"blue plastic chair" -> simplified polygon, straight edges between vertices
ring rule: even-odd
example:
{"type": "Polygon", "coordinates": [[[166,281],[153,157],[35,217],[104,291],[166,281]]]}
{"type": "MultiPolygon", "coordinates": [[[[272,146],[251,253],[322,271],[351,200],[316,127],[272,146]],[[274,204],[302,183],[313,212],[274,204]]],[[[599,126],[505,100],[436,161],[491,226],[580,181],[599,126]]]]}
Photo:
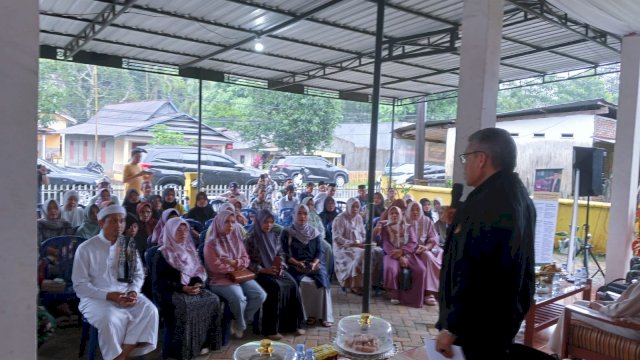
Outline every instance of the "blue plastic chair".
{"type": "Polygon", "coordinates": [[[214,219],[210,219],[208,220],[204,223],[204,227],[202,232],[206,232],[211,225],[213,223],[214,219]]]}
{"type": "Polygon", "coordinates": [[[282,208],[284,209],[280,209],[277,221],[278,224],[284,227],[291,225],[293,222],[293,213],[294,209],[292,208],[282,208]]]}
{"type": "Polygon", "coordinates": [[[240,210],[240,211],[245,218],[249,221],[247,224],[248,225],[252,225],[256,218],[257,214],[256,210],[248,208],[244,208],[240,210]]]}
{"type": "Polygon", "coordinates": [[[38,265],[41,278],[49,280],[57,278],[64,280],[65,286],[64,291],[60,292],[56,292],[40,291],[39,295],[41,300],[41,304],[45,305],[51,302],[65,302],[71,300],[77,299],[72,284],[72,271],[75,252],[77,248],[86,238],[75,236],[59,236],[45,240],[41,245],[39,251],[39,263],[38,265]]]}
{"type": "Polygon", "coordinates": [[[213,210],[217,213],[219,212],[219,209],[220,207],[225,201],[217,199],[215,200],[210,201],[210,204],[213,210]]]}
{"type": "Polygon", "coordinates": [[[205,225],[196,220],[192,219],[184,219],[189,225],[190,227],[200,233],[201,232],[204,230],[205,226],[205,225]]]}

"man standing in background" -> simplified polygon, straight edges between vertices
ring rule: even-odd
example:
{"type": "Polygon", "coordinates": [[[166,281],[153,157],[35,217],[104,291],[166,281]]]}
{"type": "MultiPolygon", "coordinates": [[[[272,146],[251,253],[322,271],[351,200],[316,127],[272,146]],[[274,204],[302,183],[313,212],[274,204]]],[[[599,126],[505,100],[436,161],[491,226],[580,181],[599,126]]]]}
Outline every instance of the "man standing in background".
{"type": "Polygon", "coordinates": [[[140,164],[142,153],[145,152],[143,149],[133,149],[131,153],[131,158],[130,163],[124,166],[123,173],[123,182],[125,185],[125,194],[130,189],[135,189],[139,192],[142,192],[141,186],[143,181],[150,180],[152,176],[152,172],[145,170],[140,164]]]}

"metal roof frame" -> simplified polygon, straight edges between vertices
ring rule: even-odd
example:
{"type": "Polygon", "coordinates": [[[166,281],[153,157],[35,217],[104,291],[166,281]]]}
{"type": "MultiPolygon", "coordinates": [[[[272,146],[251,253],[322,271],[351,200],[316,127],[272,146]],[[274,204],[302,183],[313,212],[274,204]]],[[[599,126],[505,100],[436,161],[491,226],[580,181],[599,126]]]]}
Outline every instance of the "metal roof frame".
{"type": "MultiPolygon", "coordinates": [[[[282,0],[217,0],[210,2],[230,11],[250,10],[269,19],[261,28],[236,20],[247,18],[239,16],[226,18],[226,14],[205,16],[184,6],[173,5],[167,0],[89,0],[78,6],[70,0],[41,0],[41,15],[48,25],[41,27],[42,57],[83,62],[241,84],[269,89],[359,101],[371,101],[373,77],[373,42],[375,32],[368,23],[356,21],[361,17],[372,14],[342,16],[341,10],[356,9],[367,12],[375,8],[377,0],[309,0],[292,3],[282,0]],[[174,19],[181,24],[197,24],[211,32],[228,31],[237,36],[233,41],[180,32],[170,19],[174,19]],[[332,36],[347,40],[339,42],[317,36],[304,36],[304,28],[318,25],[332,36]],[[277,46],[259,53],[247,46],[257,38],[274,41],[277,46]],[[167,27],[159,28],[144,24],[145,16],[153,16],[167,23],[167,27]],[[351,39],[370,39],[365,47],[344,46],[351,39]],[[99,4],[106,4],[99,13],[74,12],[69,9],[97,9],[99,4]],[[159,46],[163,39],[176,40],[169,46],[159,46]],[[114,38],[114,31],[128,36],[114,38]],[[307,54],[325,54],[319,58],[307,54]],[[82,30],[72,30],[82,23],[82,30]]],[[[385,2],[389,21],[396,27],[383,34],[384,64],[382,75],[382,102],[408,101],[430,95],[446,94],[456,89],[459,66],[459,43],[462,0],[443,0],[437,4],[393,0],[385,2]],[[409,30],[399,31],[405,23],[409,30]]],[[[572,19],[543,0],[506,0],[505,5],[503,31],[503,55],[501,59],[501,82],[533,78],[545,82],[550,74],[571,70],[590,70],[619,61],[620,37],[572,19]],[[539,54],[547,54],[550,64],[542,62],[539,54]],[[592,54],[590,46],[594,44],[600,49],[592,54]]]]}

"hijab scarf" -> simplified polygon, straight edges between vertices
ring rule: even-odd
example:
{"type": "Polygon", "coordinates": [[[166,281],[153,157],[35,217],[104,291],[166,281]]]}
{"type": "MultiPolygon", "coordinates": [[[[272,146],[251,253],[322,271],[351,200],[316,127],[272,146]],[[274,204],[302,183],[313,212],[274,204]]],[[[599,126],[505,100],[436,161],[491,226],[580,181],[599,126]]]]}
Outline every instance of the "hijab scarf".
{"type": "Polygon", "coordinates": [[[130,213],[136,214],[137,205],[141,203],[139,199],[137,203],[130,202],[129,198],[130,198],[131,194],[135,192],[139,195],[140,195],[139,191],[136,189],[132,188],[127,191],[125,198],[122,204],[122,205],[126,210],[129,214],[130,213]]]}
{"type": "Polygon", "coordinates": [[[143,232],[143,230],[147,237],[153,233],[154,229],[157,224],[157,221],[152,215],[149,220],[150,221],[144,222],[141,221],[141,212],[147,207],[153,212],[151,204],[144,202],[139,202],[136,207],[136,214],[138,218],[139,227],[139,232],[143,232]]]}
{"type": "Polygon", "coordinates": [[[305,224],[298,222],[297,212],[302,209],[309,215],[309,210],[307,206],[302,204],[300,204],[295,207],[293,212],[294,220],[292,224],[288,227],[287,231],[292,237],[297,239],[305,245],[306,245],[313,239],[319,236],[320,234],[318,230],[309,224],[309,220],[305,224]]]}
{"type": "Polygon", "coordinates": [[[416,233],[418,237],[418,243],[423,244],[426,240],[427,236],[426,227],[426,217],[422,211],[420,203],[416,202],[411,202],[407,208],[404,215],[405,221],[409,226],[414,226],[416,233]],[[419,217],[415,221],[411,219],[411,212],[414,207],[418,207],[419,211],[418,210],[419,217]]]}
{"type": "Polygon", "coordinates": [[[260,210],[256,216],[256,226],[253,227],[253,235],[256,240],[256,245],[260,253],[261,265],[266,268],[271,267],[273,263],[273,259],[277,256],[279,252],[280,244],[273,230],[267,233],[262,230],[262,224],[269,219],[276,220],[272,212],[268,210],[260,210]]]}
{"type": "Polygon", "coordinates": [[[233,212],[223,210],[215,217],[212,226],[212,231],[208,234],[206,242],[213,242],[214,252],[221,258],[238,259],[242,255],[246,253],[246,249],[244,249],[240,227],[235,222],[230,234],[225,234],[224,229],[225,221],[231,216],[236,216],[233,212]]]}
{"type": "Polygon", "coordinates": [[[399,248],[408,242],[408,236],[406,236],[406,224],[403,218],[402,212],[400,208],[395,206],[393,206],[388,209],[389,214],[393,208],[398,212],[399,218],[397,223],[389,223],[387,224],[390,241],[394,246],[395,248],[399,248]]]}
{"type": "Polygon", "coordinates": [[[332,197],[327,197],[324,202],[323,206],[323,210],[322,214],[324,214],[324,220],[328,223],[332,223],[334,219],[338,216],[337,206],[335,207],[333,211],[328,211],[327,206],[327,202],[328,202],[330,198],[336,205],[335,199],[332,197]]]}
{"type": "Polygon", "coordinates": [[[166,261],[175,269],[181,272],[181,281],[182,285],[188,285],[192,277],[198,277],[205,282],[207,276],[204,268],[199,259],[196,248],[188,235],[182,243],[178,243],[176,239],[176,234],[179,227],[183,224],[187,226],[187,232],[190,227],[184,219],[180,218],[172,218],[167,221],[163,231],[163,240],[159,250],[163,255],[166,261]]]}
{"type": "Polygon", "coordinates": [[[153,233],[151,239],[151,243],[155,245],[162,246],[162,233],[165,225],[168,220],[171,214],[175,214],[179,217],[179,213],[175,208],[171,208],[163,211],[161,218],[154,228],[153,233]]]}
{"type": "Polygon", "coordinates": [[[166,188],[163,190],[162,199],[162,206],[163,210],[165,210],[173,208],[177,205],[177,202],[175,194],[175,189],[171,188],[166,188]],[[167,195],[172,192],[174,195],[174,201],[170,203],[166,201],[166,199],[167,195]]]}
{"type": "Polygon", "coordinates": [[[87,239],[96,235],[100,232],[100,228],[98,222],[94,222],[91,218],[91,209],[95,208],[99,209],[97,205],[93,204],[84,208],[84,219],[82,225],[77,229],[76,235],[83,237],[87,239]]]}
{"type": "Polygon", "coordinates": [[[76,205],[76,207],[72,209],[67,210],[67,204],[70,198],[75,197],[77,204],[79,201],[79,197],[78,192],[74,190],[71,190],[64,193],[63,202],[60,207],[61,217],[71,223],[71,226],[78,226],[82,224],[83,220],[84,214],[83,210],[76,205]]]}
{"type": "Polygon", "coordinates": [[[301,204],[306,205],[309,210],[308,219],[308,223],[313,227],[317,229],[322,236],[324,233],[324,225],[321,218],[319,216],[315,211],[315,207],[314,206],[310,206],[308,205],[309,201],[313,200],[313,198],[311,197],[306,197],[306,198],[302,200],[301,204]]]}
{"type": "Polygon", "coordinates": [[[208,220],[213,218],[216,214],[208,202],[207,196],[205,192],[199,192],[196,196],[196,204],[188,213],[188,218],[195,220],[204,224],[208,220]],[[207,201],[207,205],[201,207],[197,205],[198,199],[203,196],[207,201]]]}
{"type": "Polygon", "coordinates": [[[48,207],[52,202],[57,208],[59,207],[57,201],[54,199],[50,199],[44,202],[41,212],[42,212],[41,220],[39,218],[39,222],[47,228],[53,230],[58,230],[69,226],[69,222],[65,220],[61,217],[60,211],[58,215],[55,219],[49,219],[48,214],[48,207]]]}

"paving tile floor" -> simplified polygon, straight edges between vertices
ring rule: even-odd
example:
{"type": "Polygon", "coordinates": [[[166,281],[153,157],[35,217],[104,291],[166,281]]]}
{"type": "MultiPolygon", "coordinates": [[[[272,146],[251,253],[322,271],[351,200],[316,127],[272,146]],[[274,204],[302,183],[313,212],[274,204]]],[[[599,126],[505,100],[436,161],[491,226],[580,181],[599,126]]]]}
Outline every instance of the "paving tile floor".
{"type": "MultiPolygon", "coordinates": [[[[408,350],[423,345],[425,340],[435,336],[438,332],[434,326],[438,316],[438,306],[424,306],[421,310],[400,305],[392,305],[382,296],[372,297],[370,308],[371,313],[390,321],[395,331],[395,342],[399,351],[408,350]]],[[[307,346],[314,346],[331,342],[336,334],[338,320],[346,316],[361,313],[362,297],[349,293],[342,292],[335,284],[332,289],[334,312],[336,323],[330,329],[319,326],[310,327],[304,336],[296,336],[292,334],[284,334],[282,341],[292,345],[303,343],[307,346]]],[[[38,359],[45,360],[61,360],[78,359],[77,355],[80,337],[80,328],[73,327],[59,330],[38,350],[38,359]]],[[[244,339],[232,339],[230,344],[221,350],[196,358],[200,360],[219,360],[232,359],[233,353],[238,346],[247,342],[261,339],[261,337],[251,334],[245,334],[244,339]]],[[[546,351],[546,343],[551,329],[538,333],[534,340],[534,347],[546,351]]],[[[145,360],[153,360],[160,359],[160,343],[158,349],[145,357],[145,360]]],[[[522,342],[524,332],[521,331],[515,341],[522,342]]],[[[98,354],[97,358],[102,359],[98,354]]]]}

